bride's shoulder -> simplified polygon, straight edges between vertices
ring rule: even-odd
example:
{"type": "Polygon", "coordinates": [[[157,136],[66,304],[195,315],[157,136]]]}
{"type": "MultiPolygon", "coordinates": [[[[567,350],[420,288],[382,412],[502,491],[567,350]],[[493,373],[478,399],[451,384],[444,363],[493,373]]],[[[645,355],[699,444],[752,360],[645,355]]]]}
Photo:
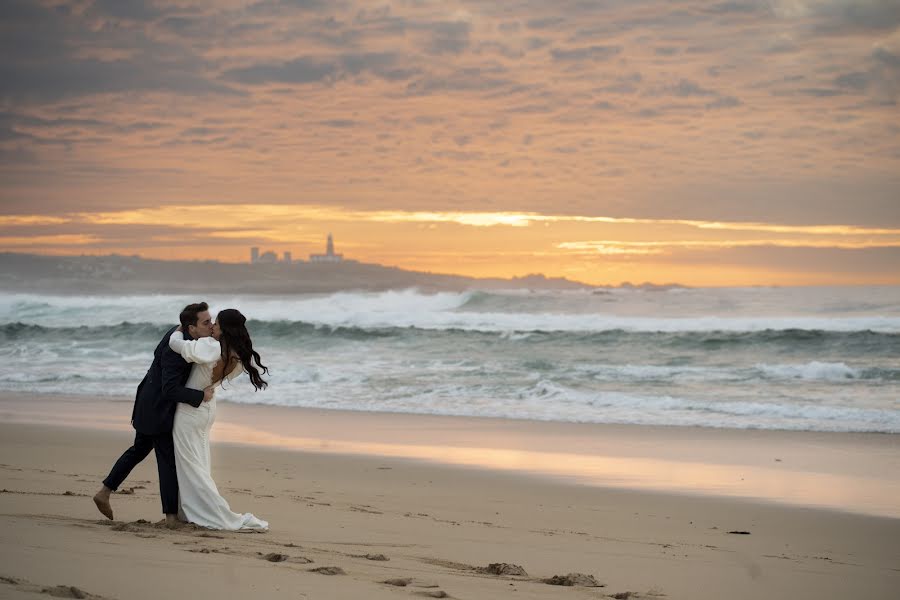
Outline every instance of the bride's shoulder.
{"type": "Polygon", "coordinates": [[[244,372],[243,365],[239,357],[236,353],[232,352],[230,358],[229,362],[230,370],[226,377],[230,380],[235,378],[244,372]]]}

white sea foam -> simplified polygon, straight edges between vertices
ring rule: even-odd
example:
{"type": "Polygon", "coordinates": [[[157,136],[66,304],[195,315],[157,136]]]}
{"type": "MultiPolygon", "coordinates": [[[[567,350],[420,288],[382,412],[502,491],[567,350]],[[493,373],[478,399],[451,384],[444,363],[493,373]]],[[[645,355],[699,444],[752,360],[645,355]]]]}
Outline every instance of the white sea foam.
{"type": "Polygon", "coordinates": [[[572,369],[580,374],[597,380],[620,381],[639,381],[670,380],[712,382],[717,381],[730,381],[746,379],[748,375],[746,369],[703,366],[682,366],[597,364],[599,365],[580,365],[572,369]]]}
{"type": "Polygon", "coordinates": [[[761,378],[769,380],[798,380],[836,382],[866,378],[876,381],[880,380],[887,371],[883,371],[880,375],[864,369],[851,367],[842,362],[835,363],[812,361],[807,363],[797,364],[769,364],[759,363],[752,367],[732,366],[727,367],[711,366],[690,366],[626,365],[603,364],[593,365],[578,365],[571,370],[583,376],[604,381],[685,381],[702,382],[755,381],[761,378]]]}
{"type": "Polygon", "coordinates": [[[813,361],[805,364],[759,364],[755,367],[767,377],[793,379],[837,381],[860,378],[862,371],[851,367],[842,362],[833,363],[813,361]]]}

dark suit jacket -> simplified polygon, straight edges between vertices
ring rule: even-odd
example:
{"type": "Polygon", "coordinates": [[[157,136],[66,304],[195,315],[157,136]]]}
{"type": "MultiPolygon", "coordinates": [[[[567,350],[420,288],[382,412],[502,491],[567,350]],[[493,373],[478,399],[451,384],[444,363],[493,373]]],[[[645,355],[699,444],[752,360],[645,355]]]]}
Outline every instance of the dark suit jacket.
{"type": "Polygon", "coordinates": [[[132,417],[132,423],[136,431],[144,434],[153,435],[172,431],[177,403],[182,402],[198,408],[203,400],[203,391],[189,389],[184,387],[191,370],[191,365],[169,347],[169,337],[177,327],[172,327],[165,335],[156,348],[153,361],[143,380],[138,387],[132,417]]]}

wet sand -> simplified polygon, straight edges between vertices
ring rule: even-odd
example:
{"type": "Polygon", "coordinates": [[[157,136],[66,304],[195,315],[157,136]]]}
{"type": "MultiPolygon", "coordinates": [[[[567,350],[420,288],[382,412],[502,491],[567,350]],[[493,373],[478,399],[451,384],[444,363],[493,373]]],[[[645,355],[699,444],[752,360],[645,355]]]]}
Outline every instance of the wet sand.
{"type": "Polygon", "coordinates": [[[897,436],[616,427],[353,413],[222,405],[213,448],[214,477],[235,511],[252,511],[273,525],[267,534],[212,532],[189,528],[171,532],[153,524],[160,516],[155,461],[148,457],[113,498],[116,521],[102,519],[90,497],[132,436],[126,425],[131,403],[3,394],[0,399],[0,597],[31,598],[39,591],[117,599],[170,597],[345,598],[453,597],[458,598],[601,598],[632,593],[631,598],[894,598],[900,583],[900,508],[893,492],[898,474],[897,436]],[[542,580],[575,572],[589,575],[605,587],[556,586],[542,580]],[[527,575],[493,574],[486,569],[492,562],[519,565],[527,575]],[[772,487],[753,499],[747,479],[772,487]],[[814,508],[804,498],[829,495],[814,503],[842,510],[814,508]],[[841,487],[864,486],[865,493],[841,487]]]}

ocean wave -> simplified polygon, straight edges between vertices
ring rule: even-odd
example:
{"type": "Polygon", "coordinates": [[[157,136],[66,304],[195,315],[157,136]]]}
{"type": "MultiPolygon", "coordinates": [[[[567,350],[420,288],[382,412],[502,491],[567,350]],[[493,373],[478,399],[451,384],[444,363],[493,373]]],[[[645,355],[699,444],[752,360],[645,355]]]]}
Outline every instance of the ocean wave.
{"type": "MultiPolygon", "coordinates": [[[[413,327],[358,327],[330,326],[306,322],[271,322],[251,320],[247,324],[257,346],[286,350],[315,349],[324,344],[355,342],[389,344],[417,344],[434,349],[446,348],[451,355],[462,345],[476,348],[502,344],[505,352],[513,352],[518,348],[551,354],[569,351],[588,352],[592,349],[626,348],[645,356],[652,356],[662,349],[705,355],[715,352],[746,350],[760,354],[800,350],[811,353],[827,351],[860,359],[866,356],[880,358],[900,355],[900,334],[868,331],[850,331],[766,330],[751,332],[639,332],[616,329],[594,332],[562,332],[542,331],[520,332],[455,329],[424,329],[413,327]]],[[[65,346],[73,351],[134,354],[137,348],[145,348],[148,354],[172,324],[134,323],[124,322],[116,325],[53,327],[16,322],[0,325],[0,350],[29,347],[36,351],[65,346]]],[[[690,367],[665,367],[689,374],[690,367]]],[[[637,366],[651,375],[656,367],[637,366]]],[[[805,371],[814,371],[817,367],[808,367],[805,371]]]]}
{"type": "Polygon", "coordinates": [[[124,383],[128,385],[135,384],[131,387],[136,387],[141,378],[135,379],[134,373],[126,372],[99,372],[79,373],[51,372],[36,373],[32,372],[10,372],[0,374],[0,383],[23,384],[36,385],[32,391],[40,391],[40,384],[66,384],[74,387],[88,383],[124,383]]]}
{"type": "Polygon", "coordinates": [[[866,368],[854,368],[842,362],[833,363],[813,361],[802,364],[766,364],[760,363],[751,368],[736,367],[632,365],[582,365],[576,370],[587,377],[603,381],[632,381],[637,382],[660,381],[682,382],[686,381],[715,383],[720,382],[744,382],[751,383],[767,380],[795,380],[835,382],[858,380],[875,382],[900,380],[900,369],[872,367],[866,368]]]}
{"type": "MultiPolygon", "coordinates": [[[[842,332],[869,331],[881,333],[900,333],[900,316],[895,314],[869,315],[748,315],[730,308],[731,301],[717,303],[713,297],[694,296],[683,305],[660,302],[657,295],[635,296],[652,299],[632,302],[617,295],[612,306],[596,301],[583,294],[524,294],[476,292],[448,292],[428,294],[412,290],[373,293],[345,292],[327,295],[285,296],[218,296],[207,298],[214,310],[236,305],[255,323],[297,324],[365,331],[410,328],[433,331],[452,330],[520,334],[530,332],[594,333],[611,331],[672,333],[687,332],[729,333],[774,331],[797,332],[842,332]],[[724,314],[708,314],[716,306],[724,314]]],[[[176,296],[73,297],[26,294],[0,294],[0,323],[18,323],[58,328],[111,326],[138,321],[161,326],[175,323],[180,309],[195,298],[176,296]]],[[[773,309],[767,304],[759,304],[759,311],[769,313],[773,309]]],[[[715,335],[706,342],[715,345],[715,335]]]]}
{"type": "Polygon", "coordinates": [[[836,381],[862,378],[864,370],[852,368],[842,362],[834,363],[814,361],[808,363],[795,365],[787,364],[774,365],[770,364],[759,364],[755,366],[765,377],[792,379],[817,380],[836,381]]]}

